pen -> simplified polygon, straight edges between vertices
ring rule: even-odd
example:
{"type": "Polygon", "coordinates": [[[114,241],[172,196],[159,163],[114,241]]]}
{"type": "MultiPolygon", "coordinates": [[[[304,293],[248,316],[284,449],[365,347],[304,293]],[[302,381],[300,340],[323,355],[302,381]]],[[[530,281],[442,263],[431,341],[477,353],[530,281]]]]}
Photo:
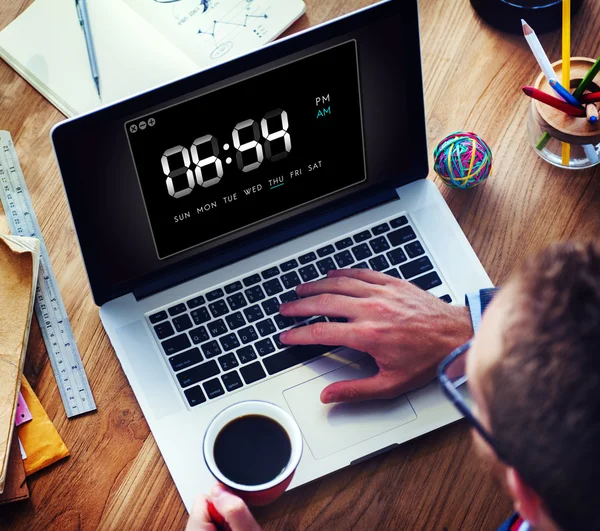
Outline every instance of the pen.
{"type": "Polygon", "coordinates": [[[88,56],[91,71],[97,90],[99,97],[101,97],[100,88],[100,81],[94,46],[92,37],[90,21],[88,12],[86,0],[75,0],[78,17],[84,34],[88,56]]]}
{"type": "Polygon", "coordinates": [[[577,99],[564,87],[555,79],[551,79],[549,83],[552,88],[568,103],[579,108],[581,105],[577,99]]]}
{"type": "Polygon", "coordinates": [[[525,94],[530,97],[564,112],[571,116],[582,117],[586,116],[586,112],[580,106],[576,107],[569,104],[553,96],[533,87],[526,86],[522,89],[525,94]]]}

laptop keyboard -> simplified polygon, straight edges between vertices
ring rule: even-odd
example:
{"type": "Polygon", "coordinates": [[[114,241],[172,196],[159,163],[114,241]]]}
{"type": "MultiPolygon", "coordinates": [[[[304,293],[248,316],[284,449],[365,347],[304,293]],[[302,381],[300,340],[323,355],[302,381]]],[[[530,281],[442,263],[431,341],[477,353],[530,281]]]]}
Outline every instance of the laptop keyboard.
{"type": "MultiPolygon", "coordinates": [[[[336,348],[322,345],[287,346],[280,342],[279,334],[285,330],[321,321],[344,321],[344,319],[319,316],[299,319],[279,315],[279,304],[298,299],[294,286],[324,277],[329,270],[340,268],[369,268],[408,281],[427,291],[444,284],[406,215],[394,217],[347,235],[332,243],[314,248],[236,280],[192,296],[187,299],[147,313],[148,321],[177,383],[190,407],[194,407],[309,361],[336,348]]],[[[445,295],[439,298],[451,303],[451,296],[445,295]]]]}

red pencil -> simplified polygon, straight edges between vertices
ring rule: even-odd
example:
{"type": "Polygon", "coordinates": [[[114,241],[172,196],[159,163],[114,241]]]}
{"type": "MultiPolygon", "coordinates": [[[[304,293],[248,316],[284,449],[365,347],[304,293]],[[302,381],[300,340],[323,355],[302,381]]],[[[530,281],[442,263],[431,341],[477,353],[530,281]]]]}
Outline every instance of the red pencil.
{"type": "Polygon", "coordinates": [[[586,117],[586,111],[582,108],[576,107],[548,94],[533,87],[525,86],[522,90],[527,95],[535,99],[564,112],[570,116],[581,117],[586,117]]]}
{"type": "Polygon", "coordinates": [[[580,98],[581,103],[589,103],[600,102],[600,92],[594,92],[596,93],[591,93],[585,94],[580,98]]]}

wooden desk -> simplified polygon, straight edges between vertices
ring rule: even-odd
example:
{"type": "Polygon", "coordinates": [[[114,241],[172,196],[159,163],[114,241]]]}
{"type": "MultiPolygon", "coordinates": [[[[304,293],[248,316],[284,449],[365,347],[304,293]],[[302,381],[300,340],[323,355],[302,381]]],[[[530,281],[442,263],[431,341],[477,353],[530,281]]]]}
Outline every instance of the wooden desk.
{"type": "MultiPolygon", "coordinates": [[[[49,131],[63,116],[4,63],[0,64],[0,127],[12,133],[98,406],[98,413],[67,421],[37,323],[33,326],[25,371],[73,456],[30,478],[31,500],[0,509],[0,526],[4,529],[85,529],[183,529],[187,519],[186,512],[100,322],[97,308],[92,301],[59,173],[51,150],[49,131]]],[[[533,81],[539,70],[522,36],[507,36],[484,25],[473,12],[467,0],[422,0],[420,8],[429,152],[444,135],[458,129],[474,130],[493,146],[495,174],[484,186],[468,191],[449,190],[436,181],[493,281],[500,284],[524,256],[558,239],[592,237],[600,233],[600,182],[597,170],[570,173],[551,167],[536,156],[526,141],[527,98],[520,94],[520,87],[533,81]]],[[[358,466],[352,467],[288,493],[273,505],[254,512],[265,529],[465,530],[496,529],[512,507],[474,458],[466,425],[460,422],[358,466]]],[[[600,5],[589,0],[574,20],[573,55],[598,56],[600,5]]],[[[293,32],[367,5],[369,0],[307,0],[307,15],[292,27],[293,32]]],[[[31,0],[11,0],[0,4],[0,29],[25,9],[31,0]]],[[[551,59],[560,58],[560,35],[556,32],[541,38],[551,59]]],[[[0,233],[7,230],[5,219],[0,214],[0,233]]]]}

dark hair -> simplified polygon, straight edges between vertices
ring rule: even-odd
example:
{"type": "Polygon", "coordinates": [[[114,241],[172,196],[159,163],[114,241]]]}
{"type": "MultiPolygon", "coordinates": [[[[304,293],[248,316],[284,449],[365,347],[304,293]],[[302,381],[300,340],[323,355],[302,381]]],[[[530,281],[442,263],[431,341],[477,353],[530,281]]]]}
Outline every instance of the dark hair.
{"type": "Polygon", "coordinates": [[[513,313],[504,331],[503,357],[490,369],[491,387],[486,393],[491,429],[508,463],[515,468],[526,483],[540,496],[553,520],[564,530],[600,529],[600,319],[600,244],[560,243],[527,260],[514,277],[512,283],[518,291],[513,313]]]}

